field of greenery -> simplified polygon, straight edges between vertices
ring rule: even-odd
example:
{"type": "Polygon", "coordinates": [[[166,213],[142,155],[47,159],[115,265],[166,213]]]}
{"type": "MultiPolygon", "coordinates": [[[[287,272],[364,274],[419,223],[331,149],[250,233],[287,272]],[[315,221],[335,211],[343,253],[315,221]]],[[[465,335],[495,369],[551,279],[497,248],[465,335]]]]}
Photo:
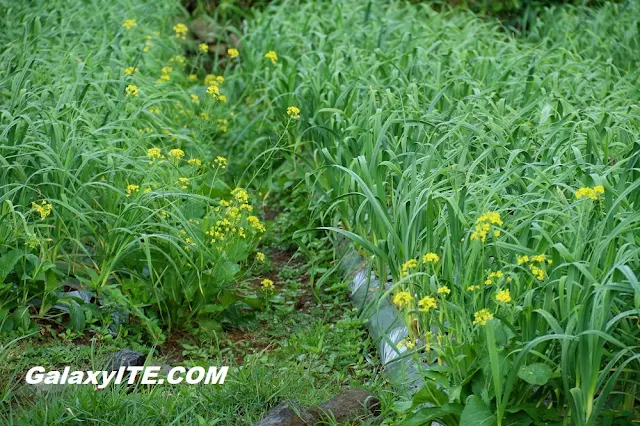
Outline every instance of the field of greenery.
{"type": "MultiPolygon", "coordinates": [[[[215,390],[163,389],[66,390],[64,395],[29,396],[13,385],[0,389],[0,420],[9,424],[62,424],[75,421],[140,424],[252,424],[285,394],[316,402],[340,388],[359,383],[385,395],[385,424],[465,426],[548,425],[634,425],[640,418],[640,4],[635,0],[590,5],[539,7],[514,25],[469,10],[425,2],[336,0],[278,1],[242,13],[234,2],[185,8],[179,1],[35,1],[24,3],[0,0],[0,11],[9,18],[0,23],[0,351],[1,377],[19,380],[25,367],[13,349],[81,339],[160,349],[188,333],[194,340],[186,350],[190,359],[227,360],[219,342],[232,330],[282,322],[272,338],[283,342],[269,360],[248,356],[230,386],[215,390]],[[347,303],[336,240],[348,239],[378,277],[390,277],[391,284],[379,293],[393,302],[410,332],[397,351],[418,361],[424,385],[414,396],[381,382],[364,329],[347,303]],[[281,247],[297,250],[299,284],[272,258],[281,247]],[[316,306],[312,314],[284,301],[305,289],[316,306]],[[339,327],[312,326],[298,335],[289,331],[316,318],[339,327]],[[121,419],[106,407],[127,406],[121,419]]],[[[46,350],[28,360],[33,366],[46,350]]]]}

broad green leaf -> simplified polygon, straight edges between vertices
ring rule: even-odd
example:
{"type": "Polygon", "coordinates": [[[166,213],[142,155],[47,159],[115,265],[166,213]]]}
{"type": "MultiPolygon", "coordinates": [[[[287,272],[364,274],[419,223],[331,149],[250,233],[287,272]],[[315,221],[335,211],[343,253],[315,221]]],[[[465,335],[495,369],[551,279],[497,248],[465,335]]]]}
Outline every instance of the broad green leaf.
{"type": "Polygon", "coordinates": [[[460,421],[460,425],[469,426],[496,426],[496,417],[490,409],[478,395],[472,395],[467,398],[465,407],[461,414],[460,421]]]}
{"type": "Polygon", "coordinates": [[[547,365],[543,363],[533,363],[535,364],[526,365],[521,367],[517,376],[528,383],[541,386],[546,384],[553,374],[551,368],[547,365]]]}

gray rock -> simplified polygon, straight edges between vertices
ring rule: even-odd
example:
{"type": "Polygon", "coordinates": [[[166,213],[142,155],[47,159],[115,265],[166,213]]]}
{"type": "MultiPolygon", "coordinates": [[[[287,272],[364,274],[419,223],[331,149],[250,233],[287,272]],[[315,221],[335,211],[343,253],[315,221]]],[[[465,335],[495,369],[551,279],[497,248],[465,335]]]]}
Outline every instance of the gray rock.
{"type": "Polygon", "coordinates": [[[372,415],[378,416],[380,412],[380,401],[376,396],[369,392],[359,389],[351,389],[329,400],[318,406],[304,407],[294,402],[288,401],[273,408],[256,426],[304,426],[325,424],[327,419],[332,419],[341,422],[357,420],[372,415]]]}
{"type": "Polygon", "coordinates": [[[108,371],[116,371],[122,366],[126,367],[131,366],[142,366],[145,364],[146,356],[139,352],[128,349],[125,349],[115,353],[111,358],[106,369],[108,371]]]}

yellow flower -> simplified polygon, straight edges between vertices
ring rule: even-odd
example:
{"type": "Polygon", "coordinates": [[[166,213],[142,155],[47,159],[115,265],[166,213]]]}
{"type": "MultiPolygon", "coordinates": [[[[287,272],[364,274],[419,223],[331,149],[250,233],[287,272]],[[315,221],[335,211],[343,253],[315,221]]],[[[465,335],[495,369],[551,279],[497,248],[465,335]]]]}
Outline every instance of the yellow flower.
{"type": "Polygon", "coordinates": [[[539,281],[543,280],[545,276],[544,270],[532,264],[529,265],[529,266],[532,273],[539,281]]]}
{"type": "Polygon", "coordinates": [[[208,86],[213,85],[217,85],[217,80],[216,76],[212,74],[207,74],[209,75],[206,75],[204,80],[204,84],[208,86]]]}
{"type": "Polygon", "coordinates": [[[168,66],[166,66],[162,68],[161,71],[163,74],[169,74],[173,72],[173,68],[168,66]]]}
{"type": "Polygon", "coordinates": [[[418,302],[419,309],[418,310],[422,312],[426,312],[430,310],[431,309],[436,309],[437,307],[436,299],[433,297],[426,296],[421,299],[418,302]]]}
{"type": "Polygon", "coordinates": [[[393,303],[400,309],[409,304],[413,301],[413,297],[407,292],[406,291],[397,292],[393,299],[393,303]]]}
{"type": "Polygon", "coordinates": [[[198,167],[200,167],[202,164],[201,160],[198,158],[193,158],[188,160],[188,164],[198,167]]]}
{"type": "Polygon", "coordinates": [[[401,277],[405,277],[409,274],[409,270],[417,267],[417,260],[415,259],[411,259],[407,261],[401,266],[401,277]]]}
{"type": "Polygon", "coordinates": [[[218,99],[220,92],[219,87],[215,85],[212,85],[207,88],[207,94],[211,95],[214,99],[218,99]]]}
{"type": "Polygon", "coordinates": [[[411,340],[407,338],[406,338],[397,343],[397,348],[400,349],[404,347],[405,347],[409,350],[415,348],[415,343],[411,340]]]}
{"type": "MultiPolygon", "coordinates": [[[[486,237],[491,225],[503,226],[503,222],[499,213],[491,211],[487,211],[477,219],[475,229],[471,236],[471,240],[481,240],[483,243],[486,242],[486,237]]],[[[497,237],[501,234],[499,230],[494,230],[494,236],[497,237]]]]}
{"type": "Polygon", "coordinates": [[[218,128],[221,132],[225,133],[228,129],[227,124],[228,124],[228,120],[224,119],[218,119],[218,128]]]}
{"type": "Polygon", "coordinates": [[[147,156],[152,160],[163,158],[160,148],[154,147],[153,148],[149,148],[147,151],[147,156]]]}
{"type": "Polygon", "coordinates": [[[473,325],[480,324],[484,327],[486,325],[487,321],[493,320],[493,316],[487,309],[483,309],[479,311],[474,313],[474,318],[473,325]]]}
{"type": "Polygon", "coordinates": [[[152,46],[153,44],[152,45],[151,41],[147,40],[145,44],[145,47],[143,49],[144,52],[148,52],[152,46]]]}
{"type": "Polygon", "coordinates": [[[494,282],[490,279],[486,279],[488,280],[485,280],[484,284],[486,285],[490,285],[494,282]]]}
{"type": "Polygon", "coordinates": [[[170,64],[171,63],[175,63],[182,64],[187,60],[182,56],[175,56],[169,59],[170,64]]]}
{"type": "Polygon", "coordinates": [[[205,53],[209,51],[209,47],[208,44],[204,43],[201,43],[199,46],[199,51],[203,53],[205,53]]]}
{"type": "Polygon", "coordinates": [[[239,52],[238,49],[234,48],[229,48],[227,51],[228,56],[233,59],[237,58],[239,56],[239,52]]]}
{"type": "Polygon", "coordinates": [[[197,81],[198,79],[197,75],[195,74],[190,74],[187,79],[189,80],[187,81],[197,81]]]}
{"type": "Polygon", "coordinates": [[[126,19],[123,24],[122,26],[127,30],[129,30],[132,28],[137,26],[137,23],[135,19],[126,19]]]}
{"type": "Polygon", "coordinates": [[[505,303],[511,302],[512,298],[511,299],[510,291],[507,289],[499,291],[496,295],[496,300],[500,302],[505,303]]]}
{"type": "Polygon", "coordinates": [[[219,94],[218,100],[222,103],[226,103],[227,101],[227,96],[222,94],[220,96],[219,94]]]}
{"type": "Polygon", "coordinates": [[[468,287],[467,286],[467,291],[472,291],[480,289],[480,286],[478,285],[472,285],[468,287]]]}
{"type": "Polygon", "coordinates": [[[178,180],[178,185],[183,189],[188,189],[189,187],[189,179],[185,177],[180,177],[178,180]]]}
{"type": "Polygon", "coordinates": [[[266,231],[266,227],[262,224],[256,216],[250,216],[246,218],[252,228],[261,233],[265,232],[266,231]]]}
{"type": "Polygon", "coordinates": [[[127,96],[136,96],[136,98],[139,94],[138,87],[134,85],[128,85],[125,90],[126,97],[127,96]]]}
{"type": "Polygon", "coordinates": [[[173,28],[174,32],[175,30],[175,35],[177,38],[186,39],[186,35],[188,31],[188,30],[187,26],[182,23],[177,23],[173,28]]]}
{"type": "Polygon", "coordinates": [[[137,70],[137,68],[133,67],[128,67],[124,69],[125,76],[130,76],[134,74],[137,70]]]}
{"type": "Polygon", "coordinates": [[[495,225],[502,226],[503,224],[499,213],[491,211],[487,211],[476,221],[481,222],[488,222],[495,225]]]}
{"type": "Polygon", "coordinates": [[[516,256],[517,264],[520,265],[529,261],[529,256],[525,255],[521,256],[516,256]]]}
{"type": "Polygon", "coordinates": [[[200,114],[200,118],[204,120],[209,120],[210,117],[208,113],[204,112],[201,112],[200,114]]]}
{"type": "Polygon", "coordinates": [[[597,200],[600,195],[604,194],[604,188],[601,184],[592,188],[588,187],[583,187],[578,189],[575,194],[577,200],[583,198],[589,198],[593,200],[597,200]]]}
{"type": "Polygon", "coordinates": [[[214,162],[216,165],[222,168],[226,168],[227,164],[227,160],[226,158],[221,156],[217,156],[214,162]]]}
{"type": "Polygon", "coordinates": [[[170,81],[171,77],[167,74],[162,74],[158,80],[156,80],[156,83],[161,83],[165,82],[170,81]]]}
{"type": "Polygon", "coordinates": [[[274,284],[272,280],[268,279],[264,278],[261,283],[263,287],[263,289],[268,290],[270,290],[274,288],[274,284]]]}
{"type": "Polygon", "coordinates": [[[197,105],[200,104],[200,98],[195,94],[191,94],[190,96],[192,103],[197,105]]]}
{"type": "Polygon", "coordinates": [[[178,160],[182,158],[185,154],[183,150],[179,149],[173,149],[169,151],[169,156],[173,158],[178,160]]]}
{"type": "Polygon", "coordinates": [[[502,278],[503,276],[503,272],[501,271],[496,271],[494,272],[490,272],[488,276],[489,279],[496,278],[502,278]]]}
{"type": "Polygon", "coordinates": [[[430,252],[426,254],[425,254],[422,259],[423,263],[430,263],[428,262],[434,263],[439,261],[439,257],[437,254],[430,252]]]}
{"type": "Polygon", "coordinates": [[[438,288],[437,293],[440,294],[447,294],[447,295],[451,293],[451,290],[446,286],[442,286],[438,288]]]}
{"type": "Polygon", "coordinates": [[[265,58],[270,59],[272,63],[273,64],[275,65],[278,59],[278,57],[275,51],[270,51],[265,54],[265,58]]]}
{"type": "Polygon", "coordinates": [[[32,202],[32,206],[40,215],[42,220],[46,219],[51,213],[52,209],[52,205],[47,202],[46,200],[42,200],[41,204],[37,204],[36,202],[32,202]]]}
{"type": "Polygon", "coordinates": [[[538,254],[540,255],[532,256],[531,258],[531,262],[545,262],[546,258],[547,257],[543,254],[538,254]]]}
{"type": "Polygon", "coordinates": [[[264,262],[266,257],[265,257],[264,253],[260,252],[257,252],[256,255],[256,261],[260,262],[264,262]]]}
{"type": "Polygon", "coordinates": [[[235,200],[241,203],[247,203],[249,198],[248,195],[247,191],[242,188],[236,188],[230,192],[234,196],[235,200]]]}
{"type": "Polygon", "coordinates": [[[139,185],[131,184],[129,184],[126,189],[127,197],[134,193],[139,191],[139,185]]]}
{"type": "Polygon", "coordinates": [[[289,106],[287,109],[287,113],[291,118],[295,119],[299,119],[300,117],[300,109],[295,106],[289,106]]]}

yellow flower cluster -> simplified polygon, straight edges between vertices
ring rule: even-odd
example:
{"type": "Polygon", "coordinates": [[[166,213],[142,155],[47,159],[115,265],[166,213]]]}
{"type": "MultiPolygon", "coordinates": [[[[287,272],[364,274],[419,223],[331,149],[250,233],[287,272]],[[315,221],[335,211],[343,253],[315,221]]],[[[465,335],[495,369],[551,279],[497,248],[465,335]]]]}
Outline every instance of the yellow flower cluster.
{"type": "Polygon", "coordinates": [[[438,294],[447,294],[447,295],[451,293],[451,290],[446,286],[442,286],[438,288],[437,291],[438,294]]]}
{"type": "Polygon", "coordinates": [[[249,198],[248,195],[247,191],[241,188],[236,188],[230,192],[233,195],[234,199],[240,203],[248,203],[249,198]]]}
{"type": "Polygon", "coordinates": [[[178,180],[178,185],[183,189],[188,189],[189,187],[189,179],[185,177],[180,177],[178,180]]]}
{"type": "Polygon", "coordinates": [[[257,252],[255,257],[257,262],[264,262],[266,258],[263,252],[257,252]]]}
{"type": "Polygon", "coordinates": [[[149,148],[147,151],[147,157],[153,161],[154,160],[160,159],[164,157],[161,152],[160,148],[154,147],[153,148],[149,148]]]}
{"type": "Polygon", "coordinates": [[[409,293],[405,291],[401,291],[401,292],[396,293],[393,299],[393,303],[400,309],[402,309],[405,305],[409,305],[413,300],[413,298],[409,293]]]}
{"type": "Polygon", "coordinates": [[[137,68],[130,66],[132,67],[128,67],[124,69],[125,76],[130,76],[134,74],[137,70],[137,68]]]}
{"type": "Polygon", "coordinates": [[[184,56],[176,55],[178,56],[171,57],[169,60],[170,63],[175,63],[181,65],[183,65],[184,64],[186,60],[184,56]]]}
{"type": "Polygon", "coordinates": [[[139,91],[137,86],[133,85],[128,85],[125,90],[126,97],[127,96],[136,96],[136,98],[139,94],[139,91]]]}
{"type": "Polygon", "coordinates": [[[214,99],[219,99],[220,93],[219,87],[216,85],[210,85],[212,86],[208,86],[206,93],[210,95],[214,99]]]}
{"type": "Polygon", "coordinates": [[[481,288],[479,285],[472,285],[468,287],[467,286],[467,291],[472,291],[477,290],[481,288]]]}
{"type": "Polygon", "coordinates": [[[294,106],[289,106],[287,109],[287,115],[293,119],[299,119],[300,117],[300,111],[298,107],[294,106]]]}
{"type": "Polygon", "coordinates": [[[428,252],[430,253],[425,254],[422,259],[423,263],[434,263],[438,262],[440,258],[439,257],[438,255],[432,252],[428,252]]]}
{"type": "MultiPolygon", "coordinates": [[[[486,238],[492,224],[493,225],[502,226],[503,224],[499,213],[491,211],[487,211],[481,216],[477,219],[475,229],[471,236],[471,240],[481,240],[483,243],[486,242],[486,238]]],[[[501,231],[496,229],[493,233],[496,238],[500,236],[501,231]]]]}
{"type": "Polygon", "coordinates": [[[266,232],[266,227],[259,220],[256,216],[249,216],[247,219],[249,223],[250,226],[258,232],[262,233],[266,232]]]}
{"type": "Polygon", "coordinates": [[[215,164],[221,168],[226,168],[227,164],[227,160],[226,158],[218,155],[214,161],[215,164]]]}
{"type": "Polygon", "coordinates": [[[122,27],[123,26],[126,30],[131,30],[132,28],[137,26],[137,21],[134,19],[126,19],[123,23],[122,27]]]}
{"type": "Polygon", "coordinates": [[[42,200],[41,204],[37,204],[36,202],[32,202],[32,206],[40,215],[42,220],[46,219],[51,213],[52,211],[52,205],[45,200],[42,200]]]}
{"type": "Polygon", "coordinates": [[[591,188],[589,187],[583,187],[578,189],[575,194],[576,199],[589,198],[593,200],[597,200],[600,195],[604,194],[604,188],[602,185],[598,185],[591,188]]]}
{"type": "Polygon", "coordinates": [[[177,38],[186,39],[186,35],[188,31],[188,30],[187,26],[182,23],[178,23],[172,28],[175,32],[175,37],[177,38]]]}
{"type": "Polygon", "coordinates": [[[546,258],[545,254],[538,254],[540,255],[532,256],[531,258],[531,262],[545,262],[546,258]]]}
{"type": "Polygon", "coordinates": [[[177,148],[169,151],[169,157],[171,157],[173,159],[180,160],[185,154],[183,150],[181,149],[177,149],[177,148]]]}
{"type": "Polygon", "coordinates": [[[237,58],[239,56],[239,52],[238,49],[234,48],[228,48],[227,51],[228,56],[233,59],[237,58]]]}
{"type": "Polygon", "coordinates": [[[502,278],[504,274],[503,273],[502,271],[493,271],[489,273],[488,276],[487,280],[485,280],[485,284],[488,285],[492,284],[494,279],[498,279],[502,278]]]}
{"type": "Polygon", "coordinates": [[[265,58],[271,60],[272,64],[274,64],[275,65],[278,59],[278,57],[275,51],[270,51],[265,54],[265,58]]]}
{"type": "Polygon", "coordinates": [[[532,273],[539,281],[543,280],[545,276],[544,270],[540,268],[533,264],[530,264],[529,266],[532,273]]]}
{"type": "Polygon", "coordinates": [[[208,74],[205,78],[204,80],[204,84],[208,86],[213,85],[218,85],[223,83],[224,81],[224,77],[222,76],[217,76],[212,74],[208,74]]]}
{"type": "Polygon", "coordinates": [[[431,309],[436,309],[437,307],[436,299],[434,297],[426,296],[424,297],[418,301],[418,306],[419,306],[418,310],[422,312],[427,312],[431,309]]]}
{"type": "Polygon", "coordinates": [[[202,44],[199,44],[199,51],[203,53],[207,53],[209,51],[209,47],[208,44],[204,43],[200,43],[202,44]]]}
{"type": "Polygon", "coordinates": [[[266,278],[262,280],[261,284],[264,290],[271,290],[274,288],[274,284],[272,280],[266,278]]]}
{"type": "Polygon", "coordinates": [[[530,261],[529,268],[533,275],[539,280],[543,280],[545,277],[545,271],[540,267],[534,264],[537,262],[538,263],[544,264],[545,262],[550,265],[553,263],[551,259],[547,259],[546,254],[539,254],[532,257],[525,255],[520,256],[516,256],[517,265],[521,265],[530,261]]]}
{"type": "Polygon", "coordinates": [[[401,277],[405,277],[405,276],[409,275],[409,270],[412,269],[416,268],[418,264],[416,259],[411,259],[407,261],[401,266],[401,277]]]}
{"type": "Polygon", "coordinates": [[[227,127],[228,121],[227,119],[219,119],[217,120],[218,126],[218,128],[221,132],[226,133],[228,130],[228,125],[227,127]]]}
{"type": "Polygon", "coordinates": [[[126,189],[127,197],[128,197],[134,193],[139,192],[139,185],[133,184],[129,184],[126,189]]]}
{"type": "Polygon", "coordinates": [[[473,325],[479,324],[483,326],[485,326],[487,322],[494,319],[493,315],[486,309],[483,309],[479,311],[474,313],[474,318],[473,325]]]}
{"type": "Polygon", "coordinates": [[[197,167],[201,167],[202,165],[202,161],[198,158],[192,158],[187,161],[189,165],[195,166],[197,167]]]}
{"type": "Polygon", "coordinates": [[[503,303],[507,303],[511,302],[512,299],[510,293],[511,292],[507,289],[503,289],[505,290],[500,290],[496,295],[496,300],[503,303]]]}
{"type": "Polygon", "coordinates": [[[406,338],[403,339],[397,343],[396,347],[401,350],[404,346],[405,347],[409,350],[414,349],[415,347],[415,343],[412,339],[406,338]]]}

